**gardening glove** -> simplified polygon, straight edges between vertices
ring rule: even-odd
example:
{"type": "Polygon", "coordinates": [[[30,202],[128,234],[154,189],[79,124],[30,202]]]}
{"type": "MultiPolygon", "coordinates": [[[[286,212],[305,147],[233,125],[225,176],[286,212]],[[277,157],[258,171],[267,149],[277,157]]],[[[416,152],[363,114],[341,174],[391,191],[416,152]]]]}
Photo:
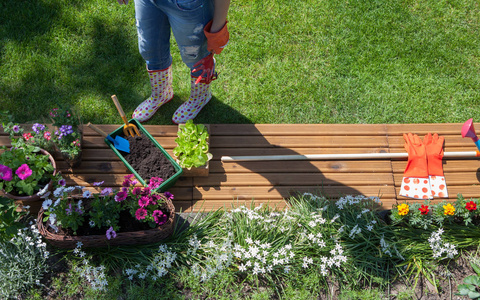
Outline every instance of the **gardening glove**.
{"type": "Polygon", "coordinates": [[[220,54],[225,46],[228,44],[229,38],[229,34],[227,26],[227,21],[226,21],[224,26],[217,32],[214,33],[210,32],[213,21],[213,20],[211,21],[205,25],[204,29],[204,33],[207,39],[207,50],[213,53],[214,54],[220,54]]]}
{"type": "Polygon", "coordinates": [[[217,79],[217,74],[215,71],[215,60],[213,56],[213,53],[212,53],[202,59],[195,64],[192,73],[194,73],[201,70],[202,72],[198,77],[195,82],[196,85],[200,82],[207,84],[216,79],[217,79]]]}
{"type": "Polygon", "coordinates": [[[432,197],[429,180],[428,171],[426,151],[425,146],[422,141],[418,136],[411,133],[403,134],[405,141],[404,149],[405,148],[408,154],[408,160],[401,186],[400,193],[401,196],[417,199],[429,199],[432,197]]]}
{"type": "Polygon", "coordinates": [[[444,137],[440,137],[435,133],[432,137],[432,133],[428,133],[424,138],[423,142],[425,146],[426,150],[428,168],[428,172],[432,196],[437,197],[448,197],[447,187],[444,175],[443,168],[442,159],[444,155],[443,147],[444,141],[444,137]]]}

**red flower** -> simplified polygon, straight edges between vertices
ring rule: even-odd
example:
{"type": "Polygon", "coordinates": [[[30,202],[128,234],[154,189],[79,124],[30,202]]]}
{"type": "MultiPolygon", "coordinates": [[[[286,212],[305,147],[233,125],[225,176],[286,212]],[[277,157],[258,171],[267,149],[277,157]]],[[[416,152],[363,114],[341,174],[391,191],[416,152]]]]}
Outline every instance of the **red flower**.
{"type": "Polygon", "coordinates": [[[423,205],[422,203],[421,208],[419,208],[419,212],[420,211],[422,215],[427,215],[429,211],[429,207],[427,205],[423,205]]]}
{"type": "Polygon", "coordinates": [[[468,202],[466,204],[466,209],[470,211],[473,211],[477,209],[477,205],[472,201],[468,202]]]}
{"type": "Polygon", "coordinates": [[[28,141],[29,139],[33,137],[31,133],[24,133],[23,136],[24,139],[28,141]]]}

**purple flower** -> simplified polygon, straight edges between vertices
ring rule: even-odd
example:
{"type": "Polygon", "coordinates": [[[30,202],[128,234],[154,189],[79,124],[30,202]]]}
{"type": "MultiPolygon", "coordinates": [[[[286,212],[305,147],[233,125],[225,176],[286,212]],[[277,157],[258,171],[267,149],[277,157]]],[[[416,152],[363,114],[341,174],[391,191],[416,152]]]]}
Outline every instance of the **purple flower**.
{"type": "Polygon", "coordinates": [[[27,164],[23,164],[15,171],[16,175],[18,175],[21,180],[25,180],[27,178],[32,175],[32,171],[27,164]]]}
{"type": "Polygon", "coordinates": [[[67,210],[66,211],[67,215],[70,215],[72,212],[72,208],[71,203],[69,203],[69,207],[65,209],[67,210]]]}
{"type": "Polygon", "coordinates": [[[102,190],[101,193],[102,196],[107,196],[111,193],[113,192],[112,188],[106,188],[102,190]]]}
{"type": "Polygon", "coordinates": [[[164,180],[162,178],[156,177],[152,177],[150,180],[148,187],[152,189],[155,189],[159,187],[164,180]]]}
{"type": "Polygon", "coordinates": [[[128,193],[124,191],[120,191],[122,192],[118,192],[115,196],[115,201],[120,202],[126,199],[128,194],[128,193]]]}
{"type": "Polygon", "coordinates": [[[136,183],[135,181],[135,184],[132,180],[134,176],[133,174],[129,174],[129,175],[124,176],[124,180],[122,184],[123,187],[130,187],[131,185],[135,185],[136,183]]]}
{"type": "Polygon", "coordinates": [[[138,201],[139,206],[141,207],[145,207],[149,205],[151,201],[151,198],[147,196],[142,196],[138,201]]]}
{"type": "Polygon", "coordinates": [[[155,210],[152,215],[155,221],[158,225],[163,225],[167,220],[167,215],[165,214],[160,210],[155,210]]]}
{"type": "Polygon", "coordinates": [[[66,180],[62,178],[62,179],[59,180],[58,183],[60,186],[66,186],[66,180]]]}
{"type": "Polygon", "coordinates": [[[35,123],[32,127],[32,129],[36,134],[41,133],[39,132],[45,130],[45,126],[44,125],[39,123],[35,123]]]}
{"type": "Polygon", "coordinates": [[[167,199],[172,200],[174,199],[174,195],[171,193],[167,191],[164,193],[164,195],[167,199]]]}
{"type": "Polygon", "coordinates": [[[106,236],[109,241],[112,238],[116,238],[116,233],[113,229],[113,227],[110,227],[106,232],[106,236]]]}
{"type": "Polygon", "coordinates": [[[140,208],[136,211],[135,216],[137,220],[140,220],[145,219],[145,218],[147,215],[147,210],[143,208],[140,208]]]}
{"type": "Polygon", "coordinates": [[[11,169],[7,166],[3,165],[0,165],[0,178],[1,180],[10,181],[13,179],[13,174],[12,169],[11,169]]]}
{"type": "Polygon", "coordinates": [[[151,189],[148,187],[144,187],[146,188],[142,189],[141,194],[143,196],[147,196],[151,194],[151,189]]]}
{"type": "Polygon", "coordinates": [[[95,182],[94,181],[93,186],[100,186],[105,182],[103,181],[99,182],[95,182]]]}
{"type": "Polygon", "coordinates": [[[12,127],[12,131],[15,133],[18,133],[20,130],[20,126],[19,125],[15,125],[12,127]]]}

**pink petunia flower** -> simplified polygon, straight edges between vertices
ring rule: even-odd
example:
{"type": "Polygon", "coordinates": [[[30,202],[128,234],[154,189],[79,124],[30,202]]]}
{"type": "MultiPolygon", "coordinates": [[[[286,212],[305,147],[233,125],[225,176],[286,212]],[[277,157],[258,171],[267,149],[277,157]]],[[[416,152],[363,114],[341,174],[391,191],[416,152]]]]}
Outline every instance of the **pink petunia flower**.
{"type": "Polygon", "coordinates": [[[147,210],[143,208],[140,208],[136,211],[135,216],[137,220],[140,220],[145,219],[145,218],[147,215],[147,210]]]}
{"type": "Polygon", "coordinates": [[[0,165],[0,179],[6,181],[11,181],[13,178],[13,173],[12,169],[7,166],[3,165],[0,165]]]}
{"type": "Polygon", "coordinates": [[[138,201],[139,206],[141,207],[145,207],[149,205],[151,201],[151,198],[147,196],[142,196],[138,201]]]}
{"type": "Polygon", "coordinates": [[[162,178],[158,177],[152,177],[150,180],[150,181],[148,185],[149,188],[154,189],[158,188],[164,180],[162,178]]]}
{"type": "Polygon", "coordinates": [[[142,188],[140,187],[135,187],[134,189],[133,187],[132,194],[136,196],[137,196],[141,194],[142,188]]]}
{"type": "Polygon", "coordinates": [[[23,164],[15,171],[16,175],[18,175],[21,180],[25,180],[27,178],[32,175],[32,171],[27,164],[23,164]]]}

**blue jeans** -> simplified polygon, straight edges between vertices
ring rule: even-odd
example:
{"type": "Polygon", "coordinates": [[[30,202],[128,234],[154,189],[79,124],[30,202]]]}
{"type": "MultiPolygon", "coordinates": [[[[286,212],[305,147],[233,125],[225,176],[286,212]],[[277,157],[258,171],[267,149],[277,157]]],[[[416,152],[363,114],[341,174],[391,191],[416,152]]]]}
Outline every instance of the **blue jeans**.
{"type": "Polygon", "coordinates": [[[172,62],[172,57],[170,51],[170,37],[172,31],[178,45],[183,62],[192,70],[194,64],[209,54],[207,47],[207,41],[203,31],[204,26],[213,18],[213,10],[214,12],[213,0],[135,0],[136,23],[138,35],[139,52],[146,62],[148,70],[162,70],[168,68],[172,62]]]}

